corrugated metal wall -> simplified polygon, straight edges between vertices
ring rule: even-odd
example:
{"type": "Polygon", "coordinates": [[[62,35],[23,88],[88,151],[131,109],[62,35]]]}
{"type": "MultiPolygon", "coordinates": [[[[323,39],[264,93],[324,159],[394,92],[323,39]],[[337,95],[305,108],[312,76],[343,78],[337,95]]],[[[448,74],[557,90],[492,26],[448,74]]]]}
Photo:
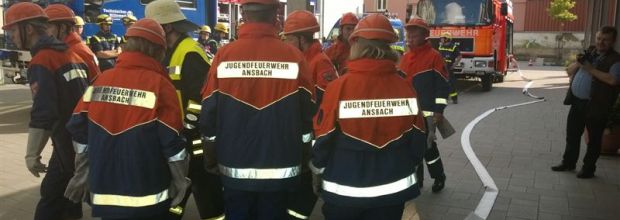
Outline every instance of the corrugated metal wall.
{"type": "MultiPolygon", "coordinates": [[[[560,22],[553,20],[549,15],[547,8],[549,7],[551,0],[527,0],[525,7],[525,17],[521,18],[525,23],[523,31],[561,31],[560,22]]],[[[585,26],[587,18],[587,8],[588,2],[593,0],[576,0],[576,7],[572,10],[578,17],[578,19],[572,22],[565,23],[564,29],[563,31],[576,31],[580,32],[585,30],[585,26]]]]}

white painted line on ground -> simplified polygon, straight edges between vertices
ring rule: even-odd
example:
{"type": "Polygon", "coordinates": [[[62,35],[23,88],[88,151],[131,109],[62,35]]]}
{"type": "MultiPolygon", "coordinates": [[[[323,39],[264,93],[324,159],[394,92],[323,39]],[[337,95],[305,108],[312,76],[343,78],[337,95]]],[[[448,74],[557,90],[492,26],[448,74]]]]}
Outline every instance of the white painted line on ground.
{"type": "Polygon", "coordinates": [[[31,107],[30,105],[25,105],[27,106],[22,106],[17,108],[13,108],[8,110],[2,111],[0,111],[0,115],[6,114],[18,111],[22,111],[21,110],[32,108],[31,107]]]}
{"type": "Polygon", "coordinates": [[[526,81],[529,81],[524,88],[522,93],[527,96],[538,100],[504,106],[502,106],[488,110],[477,117],[466,126],[461,136],[461,143],[463,150],[483,184],[485,191],[480,201],[475,210],[468,215],[465,219],[468,220],[475,220],[486,219],[489,215],[493,207],[499,191],[493,179],[486,168],[480,161],[473,150],[470,141],[470,136],[473,129],[479,122],[491,114],[497,111],[546,101],[543,97],[539,97],[531,94],[528,89],[533,83],[533,81],[528,79],[519,71],[520,77],[526,81]]]}

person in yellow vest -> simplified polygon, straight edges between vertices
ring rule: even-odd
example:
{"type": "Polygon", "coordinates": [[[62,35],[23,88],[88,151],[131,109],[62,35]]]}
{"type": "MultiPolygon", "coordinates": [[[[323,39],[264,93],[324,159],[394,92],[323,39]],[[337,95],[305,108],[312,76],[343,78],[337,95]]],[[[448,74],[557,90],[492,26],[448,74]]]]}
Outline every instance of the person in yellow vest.
{"type": "Polygon", "coordinates": [[[187,141],[186,149],[192,155],[188,177],[192,180],[192,187],[181,204],[170,212],[181,220],[183,214],[182,210],[186,203],[188,196],[192,193],[199,211],[201,219],[223,219],[224,205],[222,186],[219,174],[211,171],[215,169],[206,170],[202,159],[214,156],[214,152],[203,152],[201,136],[198,127],[201,108],[201,90],[212,61],[207,56],[201,45],[190,37],[187,33],[199,30],[199,26],[187,20],[177,3],[173,0],[154,0],[145,7],[145,18],[151,18],[160,23],[166,33],[167,51],[163,63],[168,67],[169,75],[180,97],[182,113],[185,127],[183,134],[187,141]]]}

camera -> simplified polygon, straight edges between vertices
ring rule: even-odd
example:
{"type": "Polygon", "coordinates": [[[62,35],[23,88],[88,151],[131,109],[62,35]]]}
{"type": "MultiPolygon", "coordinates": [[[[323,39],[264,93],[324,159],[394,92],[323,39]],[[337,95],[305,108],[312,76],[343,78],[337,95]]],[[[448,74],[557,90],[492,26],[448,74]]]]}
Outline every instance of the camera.
{"type": "Polygon", "coordinates": [[[577,62],[578,62],[583,65],[584,64],[587,62],[592,62],[592,61],[595,57],[595,47],[591,47],[586,50],[582,51],[584,52],[577,55],[577,62]]]}

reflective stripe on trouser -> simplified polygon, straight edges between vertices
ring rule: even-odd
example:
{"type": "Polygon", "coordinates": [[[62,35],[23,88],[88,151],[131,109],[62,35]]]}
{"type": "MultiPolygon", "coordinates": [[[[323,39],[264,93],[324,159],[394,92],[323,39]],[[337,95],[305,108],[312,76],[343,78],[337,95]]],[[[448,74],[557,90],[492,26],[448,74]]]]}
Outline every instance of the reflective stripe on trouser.
{"type": "Polygon", "coordinates": [[[259,168],[233,168],[224,166],[220,164],[219,169],[222,175],[233,178],[242,179],[282,179],[294,177],[299,175],[301,170],[301,166],[297,166],[282,168],[265,168],[267,169],[259,168]]]}
{"type": "Polygon", "coordinates": [[[325,180],[324,179],[322,183],[323,189],[325,191],[343,196],[359,198],[366,198],[383,196],[403,191],[416,184],[416,176],[415,172],[408,176],[401,179],[393,182],[375,186],[363,187],[358,187],[343,185],[325,180]]]}
{"type": "MultiPolygon", "coordinates": [[[[431,148],[430,148],[425,151],[425,154],[424,158],[426,163],[426,167],[428,168],[431,178],[435,179],[444,176],[444,169],[442,161],[440,157],[438,149],[436,143],[433,143],[431,148]]],[[[423,169],[422,166],[421,169],[423,169]]]]}
{"type": "Polygon", "coordinates": [[[120,207],[141,207],[155,205],[161,202],[166,201],[169,197],[167,188],[162,191],[154,194],[142,196],[130,196],[124,195],[104,194],[100,194],[92,193],[92,203],[95,205],[122,206],[120,207]]]}
{"type": "Polygon", "coordinates": [[[292,192],[288,193],[287,198],[287,211],[290,216],[296,219],[308,219],[312,212],[314,208],[316,202],[318,198],[314,193],[312,183],[312,172],[306,171],[300,175],[301,179],[301,183],[297,190],[292,192]]]}

